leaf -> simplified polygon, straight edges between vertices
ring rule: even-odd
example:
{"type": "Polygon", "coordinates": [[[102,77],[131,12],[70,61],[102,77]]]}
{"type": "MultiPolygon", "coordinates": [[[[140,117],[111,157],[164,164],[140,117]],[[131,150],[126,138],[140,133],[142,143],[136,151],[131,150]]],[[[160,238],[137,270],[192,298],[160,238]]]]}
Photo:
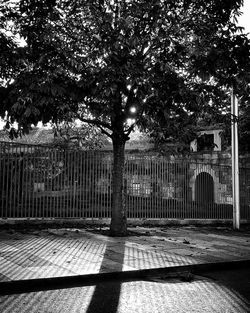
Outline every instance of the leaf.
{"type": "Polygon", "coordinates": [[[100,36],[101,35],[95,34],[93,34],[93,37],[97,39],[99,41],[101,41],[102,40],[100,36]]]}
{"type": "Polygon", "coordinates": [[[25,117],[29,117],[31,114],[31,109],[29,107],[25,110],[24,115],[25,117]]]}

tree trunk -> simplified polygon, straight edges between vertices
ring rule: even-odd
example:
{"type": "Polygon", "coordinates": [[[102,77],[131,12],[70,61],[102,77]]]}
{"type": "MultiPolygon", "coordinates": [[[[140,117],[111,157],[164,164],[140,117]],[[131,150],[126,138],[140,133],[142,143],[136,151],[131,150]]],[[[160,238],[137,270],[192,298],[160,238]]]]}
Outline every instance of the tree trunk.
{"type": "Polygon", "coordinates": [[[125,142],[123,136],[117,136],[117,138],[113,138],[113,166],[112,189],[112,215],[111,219],[110,232],[111,236],[127,236],[127,218],[125,201],[124,188],[124,176],[125,154],[125,142]]]}

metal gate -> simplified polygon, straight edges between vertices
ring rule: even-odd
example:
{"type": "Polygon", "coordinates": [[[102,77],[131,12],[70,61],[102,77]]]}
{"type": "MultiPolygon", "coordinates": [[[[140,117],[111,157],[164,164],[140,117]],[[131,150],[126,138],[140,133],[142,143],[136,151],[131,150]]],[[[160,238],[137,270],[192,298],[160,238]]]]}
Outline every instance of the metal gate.
{"type": "MultiPolygon", "coordinates": [[[[40,146],[23,145],[11,143],[0,143],[0,219],[11,218],[109,218],[111,214],[112,176],[112,154],[108,152],[72,150],[65,150],[40,146]]],[[[127,210],[128,218],[153,219],[232,219],[232,199],[231,166],[205,161],[198,161],[165,157],[139,153],[141,154],[127,154],[124,179],[127,210]]],[[[241,218],[250,220],[250,168],[240,168],[240,179],[241,218]]]]}

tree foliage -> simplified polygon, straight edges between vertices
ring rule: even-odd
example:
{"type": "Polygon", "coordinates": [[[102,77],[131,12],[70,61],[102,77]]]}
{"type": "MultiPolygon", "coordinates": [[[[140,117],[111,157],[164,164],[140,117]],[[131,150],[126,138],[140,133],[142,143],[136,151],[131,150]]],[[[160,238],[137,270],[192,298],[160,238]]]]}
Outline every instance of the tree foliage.
{"type": "Polygon", "coordinates": [[[105,135],[101,133],[99,129],[93,126],[86,123],[82,123],[80,124],[75,122],[69,122],[65,121],[61,123],[53,125],[54,136],[55,134],[53,145],[60,148],[65,148],[90,150],[94,150],[98,149],[103,148],[110,143],[105,135]]]}
{"type": "MultiPolygon", "coordinates": [[[[245,70],[249,60],[249,43],[246,36],[238,33],[233,18],[237,13],[242,1],[194,1],[76,1],[37,1],[21,0],[15,5],[5,5],[6,23],[13,23],[12,29],[26,40],[27,46],[22,49],[22,59],[26,66],[19,71],[18,80],[10,84],[12,99],[2,107],[24,127],[31,122],[55,120],[63,120],[68,112],[73,112],[79,117],[101,127],[111,135],[118,115],[124,124],[124,132],[128,134],[132,128],[125,124],[128,117],[132,115],[130,111],[131,107],[137,107],[136,122],[142,126],[153,125],[155,120],[165,123],[168,134],[195,122],[198,114],[207,110],[225,109],[225,99],[222,98],[225,93],[222,86],[227,88],[233,86],[241,91],[245,88],[249,91],[249,87],[244,85],[249,79],[249,71],[245,70]],[[115,114],[112,103],[121,103],[115,114]],[[209,101],[213,101],[213,105],[208,107],[209,101]]],[[[14,42],[8,37],[9,45],[5,57],[2,75],[9,74],[17,65],[12,62],[21,58],[21,52],[13,47],[14,42]],[[12,55],[19,53],[19,58],[12,55]]]]}
{"type": "MultiPolygon", "coordinates": [[[[237,94],[246,100],[249,93],[249,57],[250,45],[246,35],[240,33],[236,23],[243,0],[176,0],[83,0],[53,0],[20,0],[16,2],[5,1],[0,10],[5,13],[5,25],[13,25],[14,33],[25,39],[27,44],[20,51],[13,49],[26,66],[19,68],[12,81],[8,83],[0,93],[2,116],[7,110],[10,121],[17,120],[21,130],[31,123],[54,121],[60,122],[69,116],[98,127],[101,131],[112,139],[114,148],[114,175],[113,194],[119,198],[113,198],[114,215],[119,211],[120,226],[125,223],[126,217],[122,194],[122,175],[124,163],[124,145],[135,125],[163,139],[181,137],[191,139],[193,125],[204,115],[219,116],[222,112],[226,112],[229,105],[228,89],[233,86],[237,94]]],[[[5,70],[0,73],[4,76],[8,73],[8,66],[16,70],[16,66],[7,60],[5,70]]]]}

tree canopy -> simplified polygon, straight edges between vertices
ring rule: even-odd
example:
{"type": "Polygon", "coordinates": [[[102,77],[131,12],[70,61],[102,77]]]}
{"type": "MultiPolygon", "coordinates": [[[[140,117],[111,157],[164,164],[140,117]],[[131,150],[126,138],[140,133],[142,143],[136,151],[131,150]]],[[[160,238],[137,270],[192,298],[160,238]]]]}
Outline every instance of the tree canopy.
{"type": "Polygon", "coordinates": [[[8,121],[17,121],[22,131],[31,123],[44,122],[78,118],[82,121],[95,125],[113,141],[114,155],[114,181],[113,216],[119,211],[120,228],[113,229],[113,233],[121,232],[121,225],[125,225],[126,215],[122,194],[122,176],[124,161],[124,145],[135,125],[165,139],[171,136],[175,138],[192,134],[192,126],[203,116],[220,116],[222,112],[226,112],[230,103],[229,88],[233,87],[235,91],[245,102],[249,95],[250,67],[250,45],[247,37],[236,25],[243,0],[120,0],[53,0],[21,0],[14,2],[6,0],[1,6],[1,42],[7,41],[5,45],[10,54],[1,53],[1,75],[5,82],[0,90],[1,112],[2,117],[8,112],[8,121]],[[20,47],[2,31],[7,27],[12,27],[12,32],[25,40],[26,46],[20,47]]]}
{"type": "Polygon", "coordinates": [[[117,115],[123,121],[125,134],[129,134],[133,127],[126,124],[127,118],[132,116],[140,126],[153,125],[155,120],[164,122],[168,133],[176,134],[176,130],[197,119],[197,114],[209,110],[225,109],[225,90],[233,85],[236,90],[246,88],[249,92],[249,86],[243,86],[249,79],[249,42],[245,34],[239,34],[235,22],[242,1],[206,1],[119,1],[38,1],[20,0],[15,4],[6,0],[1,9],[5,17],[1,23],[2,28],[11,26],[14,33],[25,39],[27,45],[21,48],[1,31],[1,40],[3,51],[1,55],[1,76],[12,78],[14,70],[18,70],[18,79],[8,85],[12,101],[5,101],[2,107],[2,116],[6,111],[18,121],[21,128],[36,121],[63,120],[68,112],[74,112],[77,117],[99,126],[109,135],[113,132],[113,124],[118,122],[117,115]],[[112,102],[121,104],[116,113],[112,102]],[[131,114],[131,107],[136,107],[136,114],[131,114]],[[207,106],[212,101],[213,105],[207,106]]]}

